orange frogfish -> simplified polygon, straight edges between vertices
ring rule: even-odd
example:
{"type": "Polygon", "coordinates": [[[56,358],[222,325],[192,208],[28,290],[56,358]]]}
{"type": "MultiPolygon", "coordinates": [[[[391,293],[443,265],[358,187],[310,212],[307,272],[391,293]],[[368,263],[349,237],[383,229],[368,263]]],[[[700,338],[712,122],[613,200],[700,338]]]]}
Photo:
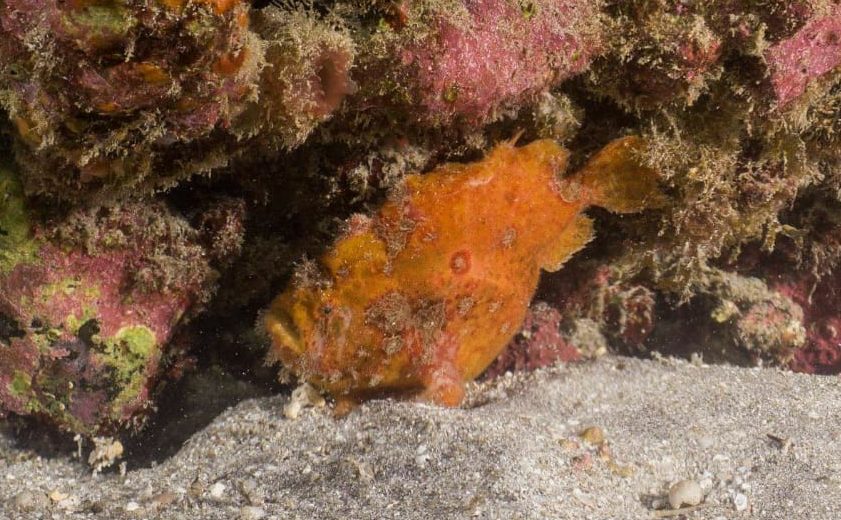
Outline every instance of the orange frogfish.
{"type": "Polygon", "coordinates": [[[352,216],[332,248],[316,263],[305,268],[273,302],[265,321],[273,343],[270,358],[280,361],[295,374],[347,403],[377,395],[410,394],[442,405],[455,406],[462,402],[465,383],[480,375],[505,347],[522,323],[542,271],[557,271],[570,256],[584,247],[593,236],[592,220],[581,213],[592,204],[617,212],[635,212],[654,205],[661,198],[655,173],[634,160],[644,143],[635,136],[612,141],[572,177],[562,178],[570,154],[552,140],[539,140],[519,148],[511,141],[496,146],[483,160],[468,164],[445,164],[426,174],[411,174],[374,216],[352,216]]]}

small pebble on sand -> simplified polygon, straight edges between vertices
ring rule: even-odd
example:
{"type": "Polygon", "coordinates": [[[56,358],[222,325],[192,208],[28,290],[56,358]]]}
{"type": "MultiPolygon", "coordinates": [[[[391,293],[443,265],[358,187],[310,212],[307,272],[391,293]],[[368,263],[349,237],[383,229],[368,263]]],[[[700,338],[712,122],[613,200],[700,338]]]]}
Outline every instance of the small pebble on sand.
{"type": "Polygon", "coordinates": [[[701,487],[695,480],[682,480],[671,486],[668,497],[669,503],[673,509],[677,509],[683,506],[695,506],[701,503],[703,499],[703,492],[701,487]]]}
{"type": "Polygon", "coordinates": [[[209,493],[212,498],[216,499],[220,499],[223,495],[227,487],[221,482],[215,482],[209,489],[209,493]]]}
{"type": "Polygon", "coordinates": [[[605,442],[605,438],[604,431],[600,428],[596,426],[591,426],[582,431],[579,435],[580,438],[586,442],[593,445],[599,445],[605,442]]]}
{"type": "Polygon", "coordinates": [[[748,509],[748,500],[747,496],[741,493],[736,493],[733,498],[733,502],[734,506],[737,511],[742,512],[748,509]]]}
{"type": "Polygon", "coordinates": [[[266,517],[266,511],[259,507],[249,506],[245,506],[240,509],[240,520],[260,520],[266,517]]]}

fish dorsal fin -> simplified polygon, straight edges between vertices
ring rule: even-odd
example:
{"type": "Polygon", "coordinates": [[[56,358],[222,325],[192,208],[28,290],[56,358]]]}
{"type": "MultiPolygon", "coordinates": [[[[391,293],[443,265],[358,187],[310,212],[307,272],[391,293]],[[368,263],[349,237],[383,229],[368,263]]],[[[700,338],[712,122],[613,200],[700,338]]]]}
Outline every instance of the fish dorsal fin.
{"type": "Polygon", "coordinates": [[[522,136],[526,130],[521,128],[515,133],[507,143],[510,147],[515,147],[522,136]]]}
{"type": "Polygon", "coordinates": [[[593,225],[593,221],[588,217],[584,215],[578,215],[555,239],[546,253],[545,258],[541,267],[544,271],[553,272],[559,270],[568,259],[577,252],[584,248],[594,236],[593,225]]]}

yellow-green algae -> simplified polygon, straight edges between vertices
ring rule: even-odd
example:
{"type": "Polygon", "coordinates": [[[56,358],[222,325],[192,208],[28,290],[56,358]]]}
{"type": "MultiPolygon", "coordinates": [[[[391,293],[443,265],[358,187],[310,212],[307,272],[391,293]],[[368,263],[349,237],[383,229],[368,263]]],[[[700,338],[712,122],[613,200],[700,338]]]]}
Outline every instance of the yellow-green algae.
{"type": "MultiPolygon", "coordinates": [[[[103,339],[94,336],[95,348],[101,364],[107,367],[102,373],[104,379],[93,386],[104,385],[118,392],[115,398],[111,400],[108,416],[96,419],[97,423],[112,421],[116,423],[123,420],[123,408],[137,398],[147,382],[147,368],[160,354],[156,338],[152,330],[144,326],[127,326],[120,329],[113,337],[103,339]]],[[[73,391],[57,393],[50,386],[49,381],[42,381],[39,396],[33,395],[31,377],[23,372],[16,372],[9,386],[14,393],[27,401],[27,408],[30,413],[42,413],[48,415],[72,432],[85,432],[95,425],[86,425],[67,410],[72,399],[73,391]]]]}
{"type": "Polygon", "coordinates": [[[99,288],[95,286],[83,286],[83,280],[79,277],[68,277],[53,283],[45,285],[39,292],[41,300],[45,303],[49,302],[57,295],[71,296],[81,288],[84,290],[83,295],[86,299],[90,299],[97,298],[100,294],[99,288]]]}
{"type": "Polygon", "coordinates": [[[138,325],[123,327],[112,337],[104,340],[102,345],[104,349],[102,353],[104,363],[114,369],[112,385],[122,389],[112,403],[112,413],[120,414],[123,406],[134,400],[146,383],[146,369],[155,357],[160,357],[160,352],[154,332],[147,327],[138,325]]]}
{"type": "Polygon", "coordinates": [[[13,394],[22,398],[29,398],[31,391],[31,376],[24,372],[20,371],[15,371],[12,379],[8,384],[8,388],[13,394]]]}
{"type": "Polygon", "coordinates": [[[136,26],[136,18],[123,6],[100,6],[92,5],[81,11],[74,11],[64,20],[68,31],[88,31],[99,37],[105,37],[111,35],[125,35],[136,26]]]}
{"type": "Polygon", "coordinates": [[[33,237],[24,199],[22,187],[14,170],[7,164],[0,163],[0,275],[6,274],[20,263],[37,261],[38,243],[33,237]]]}

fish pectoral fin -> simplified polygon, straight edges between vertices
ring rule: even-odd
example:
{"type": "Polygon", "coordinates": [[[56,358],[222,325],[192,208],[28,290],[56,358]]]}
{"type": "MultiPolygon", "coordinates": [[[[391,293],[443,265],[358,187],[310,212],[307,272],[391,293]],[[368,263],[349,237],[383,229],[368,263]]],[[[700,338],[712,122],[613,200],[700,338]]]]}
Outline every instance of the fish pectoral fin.
{"type": "Polygon", "coordinates": [[[443,407],[454,408],[460,406],[464,399],[466,393],[464,381],[459,378],[439,377],[433,381],[426,382],[424,388],[417,396],[417,400],[421,402],[432,403],[443,407]]]}
{"type": "Polygon", "coordinates": [[[431,361],[420,369],[420,375],[421,383],[423,388],[416,398],[423,402],[431,402],[441,406],[450,407],[458,407],[462,402],[465,396],[465,383],[458,365],[457,358],[459,347],[458,340],[451,334],[444,332],[437,339],[435,344],[428,347],[432,349],[431,361]]]}
{"type": "Polygon", "coordinates": [[[592,219],[584,215],[579,215],[558,235],[547,252],[541,266],[543,270],[550,272],[558,271],[571,256],[585,247],[592,239],[594,235],[592,219]]]}

